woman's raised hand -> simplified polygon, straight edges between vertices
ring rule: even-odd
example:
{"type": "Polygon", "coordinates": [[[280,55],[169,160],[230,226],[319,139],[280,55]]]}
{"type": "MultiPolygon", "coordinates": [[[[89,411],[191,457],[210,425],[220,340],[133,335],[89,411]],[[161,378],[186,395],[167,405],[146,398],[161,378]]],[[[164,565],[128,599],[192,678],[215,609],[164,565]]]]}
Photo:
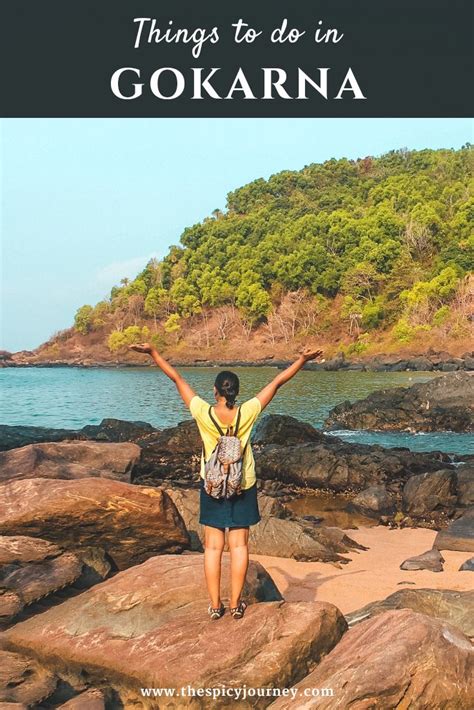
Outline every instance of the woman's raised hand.
{"type": "Polygon", "coordinates": [[[305,362],[317,359],[318,358],[323,354],[323,351],[318,349],[319,350],[311,349],[305,349],[301,355],[305,362]]]}
{"type": "Polygon", "coordinates": [[[153,347],[150,343],[144,343],[140,344],[133,344],[129,346],[129,350],[132,350],[141,353],[147,354],[151,354],[153,347]]]}

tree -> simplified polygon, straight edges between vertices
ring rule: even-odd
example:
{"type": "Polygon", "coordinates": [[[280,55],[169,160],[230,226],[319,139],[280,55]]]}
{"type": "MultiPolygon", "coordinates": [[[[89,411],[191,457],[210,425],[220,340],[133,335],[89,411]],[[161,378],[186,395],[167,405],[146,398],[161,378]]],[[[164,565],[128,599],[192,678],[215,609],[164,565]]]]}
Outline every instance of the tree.
{"type": "Polygon", "coordinates": [[[181,323],[180,325],[181,318],[178,313],[171,313],[164,325],[164,330],[165,328],[166,333],[175,335],[176,341],[179,339],[179,335],[181,328],[181,323]]]}
{"type": "Polygon", "coordinates": [[[344,282],[344,289],[348,294],[359,298],[371,300],[374,296],[377,285],[381,280],[381,276],[377,271],[374,265],[368,262],[361,262],[347,270],[344,282]]]}
{"type": "Polygon", "coordinates": [[[169,294],[167,290],[159,286],[154,286],[149,290],[144,303],[144,310],[145,314],[154,318],[156,329],[157,321],[157,317],[158,317],[166,312],[169,301],[169,294]]]}
{"type": "Polygon", "coordinates": [[[189,284],[182,276],[181,278],[176,279],[170,291],[170,297],[175,305],[179,316],[188,317],[201,312],[201,306],[196,289],[189,284]]]}
{"type": "Polygon", "coordinates": [[[138,326],[130,326],[122,331],[118,331],[118,330],[111,332],[108,338],[108,346],[111,352],[116,352],[130,345],[150,340],[150,331],[147,326],[140,327],[138,326]]]}
{"type": "Polygon", "coordinates": [[[91,305],[84,305],[78,309],[75,316],[75,329],[82,334],[87,334],[92,328],[92,323],[94,310],[91,305]]]}
{"type": "Polygon", "coordinates": [[[267,292],[257,283],[253,283],[249,285],[242,284],[238,290],[236,296],[236,301],[237,305],[241,310],[244,316],[251,326],[266,318],[270,312],[272,306],[270,298],[267,292]]]}

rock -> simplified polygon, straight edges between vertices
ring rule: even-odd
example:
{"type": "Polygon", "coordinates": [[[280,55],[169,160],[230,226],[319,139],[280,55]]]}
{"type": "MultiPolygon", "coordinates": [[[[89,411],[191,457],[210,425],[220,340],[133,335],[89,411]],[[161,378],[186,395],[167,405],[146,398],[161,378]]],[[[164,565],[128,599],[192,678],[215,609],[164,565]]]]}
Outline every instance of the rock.
{"type": "Polygon", "coordinates": [[[258,499],[259,510],[262,517],[273,516],[282,519],[286,519],[290,517],[293,517],[288,509],[279,499],[269,495],[267,495],[263,492],[259,492],[258,499]]]}
{"type": "Polygon", "coordinates": [[[194,483],[199,473],[202,444],[196,424],[193,420],[180,423],[178,426],[169,428],[157,433],[146,445],[142,450],[141,458],[136,467],[134,473],[133,480],[137,482],[146,482],[150,479],[154,481],[170,479],[174,481],[179,480],[194,483]]]}
{"type": "Polygon", "coordinates": [[[461,362],[451,361],[447,362],[445,362],[440,364],[438,369],[443,372],[453,372],[457,371],[461,369],[461,362]]]}
{"type": "Polygon", "coordinates": [[[350,627],[368,618],[392,609],[407,609],[443,620],[455,626],[468,636],[474,636],[474,591],[459,592],[454,590],[434,589],[424,589],[403,589],[390,595],[384,600],[373,602],[358,610],[345,616],[350,627]]]}
{"type": "Polygon", "coordinates": [[[83,692],[64,703],[58,706],[58,710],[105,710],[105,700],[103,692],[97,688],[93,688],[83,692]]]}
{"type": "Polygon", "coordinates": [[[376,485],[395,480],[407,480],[410,476],[426,471],[440,470],[440,460],[445,467],[449,467],[449,456],[435,452],[425,453],[418,453],[405,449],[385,449],[379,446],[349,443],[330,435],[324,435],[323,443],[309,443],[292,446],[269,445],[256,452],[256,462],[257,476],[262,479],[270,479],[304,487],[329,489],[338,492],[349,490],[361,490],[371,485],[376,485]]]}
{"type": "Polygon", "coordinates": [[[467,432],[473,431],[474,413],[474,376],[466,371],[454,374],[435,378],[425,383],[419,383],[407,388],[392,388],[373,392],[365,399],[353,403],[345,402],[335,407],[330,413],[324,425],[334,429],[360,429],[416,431],[444,431],[467,432]]]}
{"type": "Polygon", "coordinates": [[[444,559],[438,550],[433,548],[433,549],[419,555],[408,558],[400,565],[400,569],[405,570],[428,570],[434,572],[442,572],[444,559]]]}
{"type": "Polygon", "coordinates": [[[447,529],[438,532],[433,545],[439,550],[449,550],[474,552],[474,506],[466,510],[463,515],[452,522],[447,529]]]}
{"type": "Polygon", "coordinates": [[[73,430],[46,428],[47,427],[20,426],[0,425],[0,451],[5,451],[18,448],[32,443],[55,442],[62,441],[67,439],[71,440],[80,438],[79,434],[73,430]]]}
{"type": "Polygon", "coordinates": [[[200,495],[198,490],[186,489],[179,489],[168,487],[163,488],[173,501],[184,522],[190,538],[190,544],[191,550],[202,552],[204,536],[203,526],[199,524],[200,495]]]}
{"type": "Polygon", "coordinates": [[[271,516],[264,516],[258,525],[251,527],[249,538],[249,551],[254,554],[291,558],[302,561],[318,561],[348,563],[349,559],[342,557],[340,553],[349,552],[349,546],[343,541],[335,540],[331,534],[326,532],[327,528],[315,526],[301,519],[293,520],[284,520],[271,516]]]}
{"type": "Polygon", "coordinates": [[[74,587],[81,589],[85,589],[106,579],[112,571],[115,571],[115,565],[112,559],[106,554],[104,550],[99,547],[82,547],[76,551],[83,565],[81,575],[75,582],[74,587]]]}
{"type": "Polygon", "coordinates": [[[139,563],[153,555],[181,551],[189,546],[189,538],[182,520],[169,496],[159,489],[142,487],[107,479],[95,478],[85,478],[71,481],[44,479],[28,479],[0,485],[0,498],[4,499],[0,513],[0,534],[16,534],[38,536],[57,543],[62,547],[75,551],[83,546],[101,547],[120,569],[139,563]]]}
{"type": "MultiPolygon", "coordinates": [[[[85,676],[92,683],[100,681],[100,688],[112,687],[125,705],[139,700],[140,687],[159,687],[180,688],[189,685],[196,687],[243,686],[253,687],[286,686],[303,677],[310,667],[334,646],[345,631],[346,624],[342,615],[332,604],[315,602],[299,603],[271,602],[250,604],[244,618],[237,624],[227,613],[219,622],[210,623],[206,613],[207,603],[201,556],[189,554],[181,557],[167,556],[151,559],[139,566],[128,570],[74,598],[14,626],[4,632],[4,642],[11,650],[23,648],[38,657],[44,665],[59,672],[66,668],[72,676],[85,676]]],[[[180,699],[180,708],[192,705],[192,699],[180,699]]],[[[243,708],[253,707],[251,701],[238,703],[243,708]]]]}
{"type": "Polygon", "coordinates": [[[396,510],[395,498],[392,494],[388,492],[384,485],[370,486],[359,493],[351,500],[351,507],[357,511],[365,515],[375,517],[392,514],[396,510]]]}
{"type": "MultiPolygon", "coordinates": [[[[314,561],[328,561],[345,563],[350,560],[340,556],[353,548],[360,548],[357,543],[336,528],[317,527],[301,518],[289,519],[289,513],[276,501],[260,493],[258,499],[262,521],[250,528],[249,543],[249,553],[314,561]]],[[[198,523],[199,511],[199,492],[192,490],[179,490],[167,488],[167,492],[173,500],[184,521],[190,536],[193,550],[202,551],[204,536],[202,526],[198,523]]]]}
{"type": "Polygon", "coordinates": [[[442,508],[450,510],[456,501],[455,486],[455,476],[452,470],[443,469],[435,472],[429,472],[413,476],[404,484],[402,500],[404,510],[411,515],[416,516],[421,516],[426,515],[435,510],[442,508]]]}
{"type": "Polygon", "coordinates": [[[278,444],[288,446],[302,443],[313,442],[320,442],[324,440],[325,436],[311,425],[300,421],[293,417],[285,415],[266,415],[258,420],[252,435],[252,443],[261,445],[278,444]]]}
{"type": "MultiPolygon", "coordinates": [[[[473,706],[474,696],[473,688],[474,650],[468,638],[454,626],[442,621],[405,609],[385,612],[363,622],[348,631],[337,645],[306,678],[295,686],[295,691],[302,694],[308,689],[309,696],[305,703],[298,706],[302,710],[312,708],[351,708],[359,710],[374,708],[388,709],[395,708],[468,708],[473,706]],[[311,698],[312,689],[331,689],[332,693],[311,698]]],[[[295,710],[291,697],[280,699],[269,706],[273,710],[295,710]]]]}
{"type": "Polygon", "coordinates": [[[131,442],[144,446],[148,441],[152,441],[160,432],[148,423],[139,421],[134,422],[109,418],[104,420],[98,425],[88,425],[79,430],[57,429],[44,427],[0,425],[0,452],[21,447],[30,444],[52,442],[58,442],[66,440],[87,440],[117,443],[124,442],[131,442]]]}
{"type": "Polygon", "coordinates": [[[407,361],[407,365],[406,369],[416,371],[433,371],[433,363],[428,358],[424,357],[417,357],[407,361]]]}
{"type": "Polygon", "coordinates": [[[45,596],[74,582],[80,576],[82,568],[82,561],[71,552],[65,552],[55,545],[47,541],[22,536],[10,537],[0,537],[0,620],[8,621],[21,611],[25,606],[45,596]]]}
{"type": "Polygon", "coordinates": [[[474,466],[470,465],[458,466],[455,473],[458,506],[474,506],[474,466]]]}
{"type": "Polygon", "coordinates": [[[17,480],[32,478],[73,479],[92,477],[99,477],[130,482],[132,470],[140,456],[141,450],[135,443],[117,443],[119,444],[75,441],[68,442],[32,444],[19,448],[0,453],[0,481],[17,480]]]}
{"type": "Polygon", "coordinates": [[[35,661],[20,654],[0,650],[0,708],[2,703],[19,703],[29,707],[36,706],[53,692],[56,686],[56,678],[53,673],[40,667],[35,661]]]}
{"type": "Polygon", "coordinates": [[[24,536],[0,536],[0,565],[7,565],[13,563],[20,563],[41,562],[45,559],[55,557],[63,552],[58,546],[46,540],[24,536]]]}
{"type": "Polygon", "coordinates": [[[128,421],[111,418],[107,418],[102,420],[99,425],[88,425],[82,428],[79,433],[85,439],[118,443],[123,442],[131,442],[136,443],[142,446],[159,434],[159,430],[155,429],[151,424],[140,421],[128,421]]]}
{"type": "MultiPolygon", "coordinates": [[[[474,571],[474,557],[472,557],[468,559],[460,566],[459,571],[474,571]]],[[[470,635],[474,635],[474,632],[470,635]]],[[[474,615],[474,611],[473,609],[473,613],[474,615]]]]}

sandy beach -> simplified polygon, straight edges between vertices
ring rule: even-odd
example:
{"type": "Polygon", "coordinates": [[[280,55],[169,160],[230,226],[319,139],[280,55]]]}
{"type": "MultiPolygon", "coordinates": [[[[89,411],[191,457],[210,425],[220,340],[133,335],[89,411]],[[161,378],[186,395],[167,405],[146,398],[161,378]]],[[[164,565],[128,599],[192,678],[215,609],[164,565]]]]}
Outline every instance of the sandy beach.
{"type": "Polygon", "coordinates": [[[339,569],[332,564],[316,562],[299,562],[294,560],[266,556],[252,555],[253,559],[259,560],[270,573],[287,601],[304,601],[315,600],[333,602],[344,614],[356,610],[373,601],[380,600],[405,587],[413,589],[426,588],[445,589],[465,591],[473,588],[474,576],[468,571],[458,571],[461,564],[472,555],[467,552],[442,551],[445,560],[444,571],[439,573],[424,570],[416,571],[402,571],[399,565],[406,559],[431,549],[436,535],[436,531],[420,528],[391,529],[381,526],[346,531],[348,535],[361,544],[369,548],[367,551],[353,552],[344,556],[350,557],[351,562],[339,569]]]}

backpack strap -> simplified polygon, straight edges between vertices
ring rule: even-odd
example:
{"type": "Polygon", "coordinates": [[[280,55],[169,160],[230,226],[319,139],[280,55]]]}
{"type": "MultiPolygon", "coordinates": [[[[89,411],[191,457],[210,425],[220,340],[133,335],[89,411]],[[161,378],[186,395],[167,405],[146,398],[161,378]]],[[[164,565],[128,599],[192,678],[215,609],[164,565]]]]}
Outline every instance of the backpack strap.
{"type": "Polygon", "coordinates": [[[240,424],[241,414],[241,408],[239,405],[237,417],[234,434],[235,437],[238,437],[238,433],[240,424]]]}
{"type": "MultiPolygon", "coordinates": [[[[210,406],[208,412],[210,418],[216,428],[221,436],[225,435],[223,431],[214,417],[212,413],[212,406],[210,406]]],[[[237,418],[235,426],[235,430],[232,436],[238,437],[238,432],[240,424],[241,414],[241,409],[239,406],[238,411],[237,418]]],[[[228,432],[231,427],[229,426],[226,432],[228,432]]]]}
{"type": "Polygon", "coordinates": [[[217,422],[212,413],[212,406],[209,406],[209,408],[208,413],[211,420],[215,426],[218,431],[220,435],[220,436],[224,436],[224,432],[223,431],[217,422]]]}

